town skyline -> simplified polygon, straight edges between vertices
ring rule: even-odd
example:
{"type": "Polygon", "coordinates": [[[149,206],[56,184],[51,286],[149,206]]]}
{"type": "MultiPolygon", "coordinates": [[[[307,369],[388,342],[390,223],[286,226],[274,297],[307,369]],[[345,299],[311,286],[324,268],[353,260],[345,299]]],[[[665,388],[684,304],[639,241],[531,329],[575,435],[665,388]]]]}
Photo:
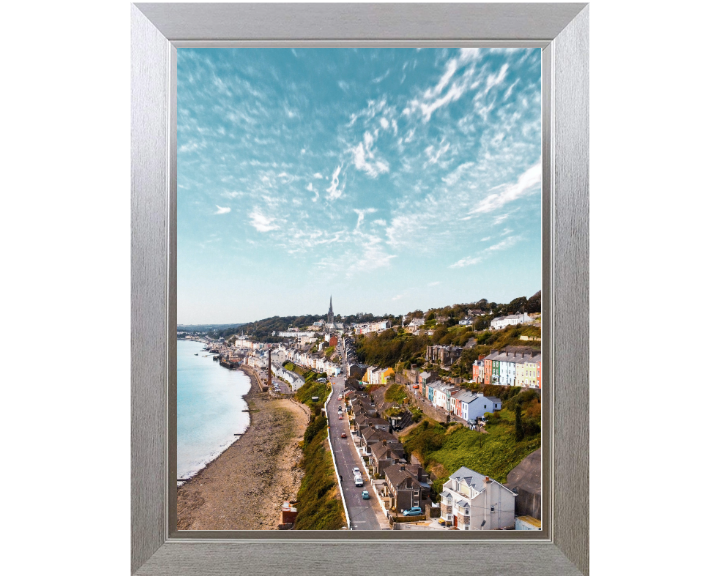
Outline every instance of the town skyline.
{"type": "Polygon", "coordinates": [[[340,296],[337,308],[343,316],[368,311],[379,316],[484,299],[503,303],[539,291],[541,274],[540,223],[540,51],[536,49],[220,49],[178,49],[178,323],[186,324],[238,322],[326,310],[328,293],[340,296]]]}
{"type": "MultiPolygon", "coordinates": [[[[524,296],[528,298],[542,291],[539,289],[529,294],[518,295],[506,302],[504,301],[496,301],[485,297],[465,302],[458,302],[448,303],[422,308],[415,307],[396,314],[390,312],[378,313],[372,310],[360,310],[353,312],[344,313],[333,310],[334,317],[346,318],[350,316],[365,315],[370,314],[377,317],[382,317],[386,315],[391,315],[395,317],[403,316],[419,310],[425,313],[429,310],[434,309],[440,309],[447,306],[470,305],[475,304],[481,300],[485,299],[489,303],[495,303],[499,305],[507,304],[513,300],[524,296]]],[[[328,316],[328,309],[323,312],[312,312],[306,311],[298,313],[286,314],[275,314],[271,316],[256,318],[234,322],[198,322],[194,324],[178,322],[177,326],[190,326],[225,325],[229,326],[247,324],[255,322],[276,316],[298,317],[305,316],[328,316]]],[[[330,299],[334,296],[330,294],[330,299]]]]}

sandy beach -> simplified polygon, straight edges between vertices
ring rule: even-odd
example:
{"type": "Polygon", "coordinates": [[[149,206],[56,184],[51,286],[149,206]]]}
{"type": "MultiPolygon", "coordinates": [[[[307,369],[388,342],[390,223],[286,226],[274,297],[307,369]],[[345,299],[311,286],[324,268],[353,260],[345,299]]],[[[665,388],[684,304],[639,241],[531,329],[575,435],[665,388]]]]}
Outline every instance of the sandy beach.
{"type": "Polygon", "coordinates": [[[302,439],[308,420],[309,411],[305,407],[287,399],[274,399],[267,393],[262,392],[252,371],[246,371],[251,380],[251,390],[245,398],[250,412],[250,425],[245,433],[216,459],[177,491],[178,530],[232,530],[277,529],[282,501],[295,499],[304,472],[298,465],[302,455],[298,444],[302,439]]]}

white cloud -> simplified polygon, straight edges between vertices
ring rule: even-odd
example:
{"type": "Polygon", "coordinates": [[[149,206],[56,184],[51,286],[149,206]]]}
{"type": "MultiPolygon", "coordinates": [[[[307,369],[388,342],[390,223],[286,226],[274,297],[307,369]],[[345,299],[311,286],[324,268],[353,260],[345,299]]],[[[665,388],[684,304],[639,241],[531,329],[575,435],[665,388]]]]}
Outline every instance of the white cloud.
{"type": "Polygon", "coordinates": [[[541,163],[538,162],[521,175],[515,183],[504,185],[502,192],[490,195],[483,199],[474,209],[469,212],[472,214],[485,213],[489,213],[500,208],[506,204],[527,194],[539,190],[542,178],[542,170],[541,163]]]}
{"type": "Polygon", "coordinates": [[[444,182],[450,186],[455,185],[464,172],[474,164],[473,162],[465,162],[457,167],[454,171],[449,174],[449,175],[442,178],[443,182],[444,182]]]}
{"type": "Polygon", "coordinates": [[[451,59],[446,65],[446,71],[443,75],[438,83],[431,89],[426,90],[423,96],[427,99],[433,98],[442,92],[442,91],[447,85],[457,69],[458,62],[457,59],[451,59]]]}
{"type": "Polygon", "coordinates": [[[484,94],[487,94],[492,88],[501,84],[505,79],[507,72],[508,68],[508,64],[506,62],[501,68],[499,72],[495,75],[488,75],[486,82],[486,86],[484,94]]]}
{"type": "Polygon", "coordinates": [[[230,207],[221,207],[216,205],[217,211],[213,214],[217,215],[226,214],[232,211],[230,207]]]}
{"type": "Polygon", "coordinates": [[[396,301],[404,297],[404,294],[400,294],[393,297],[392,298],[393,301],[396,301]]]}
{"type": "Polygon", "coordinates": [[[389,68],[386,72],[386,73],[379,77],[377,77],[373,79],[372,80],[373,83],[379,83],[390,75],[391,70],[389,68]]]}
{"type": "Polygon", "coordinates": [[[251,224],[254,228],[260,232],[266,232],[280,228],[274,223],[275,219],[263,215],[256,207],[250,215],[251,220],[251,224]]]}
{"type": "Polygon", "coordinates": [[[369,149],[373,141],[372,135],[366,132],[364,136],[365,145],[360,143],[355,147],[351,149],[353,157],[353,163],[357,169],[365,172],[373,178],[377,177],[379,173],[387,173],[389,170],[389,166],[384,160],[378,160],[374,162],[368,161],[368,157],[371,161],[375,156],[369,149]]]}
{"type": "Polygon", "coordinates": [[[426,148],[425,152],[428,158],[428,162],[431,164],[436,164],[441,156],[449,149],[450,145],[448,143],[443,146],[439,147],[435,153],[433,144],[426,148]]]}
{"type": "Polygon", "coordinates": [[[306,190],[311,191],[313,191],[313,185],[312,183],[308,183],[307,187],[306,185],[306,190]]]}
{"type": "Polygon", "coordinates": [[[390,124],[388,120],[384,117],[383,116],[380,120],[380,123],[383,129],[387,129],[388,128],[390,124]]]}
{"type": "Polygon", "coordinates": [[[359,229],[363,221],[366,214],[376,213],[377,209],[373,208],[363,209],[356,209],[352,210],[358,215],[357,225],[356,223],[356,229],[359,229]]]}
{"type": "Polygon", "coordinates": [[[513,236],[485,249],[477,256],[464,258],[449,266],[451,268],[461,268],[481,262],[494,253],[511,247],[518,242],[522,238],[519,236],[513,236]]]}
{"type": "Polygon", "coordinates": [[[312,176],[316,179],[323,179],[323,175],[322,174],[318,172],[319,173],[316,173],[312,176]]]}
{"type": "Polygon", "coordinates": [[[441,284],[441,282],[437,281],[432,282],[428,283],[428,286],[433,287],[431,286],[436,286],[441,284]]]}
{"type": "Polygon", "coordinates": [[[325,190],[328,192],[328,197],[330,200],[334,200],[338,198],[343,194],[344,188],[339,188],[339,175],[343,164],[337,167],[332,176],[332,181],[330,187],[325,190]]]}
{"type": "Polygon", "coordinates": [[[388,267],[395,255],[388,254],[380,244],[380,240],[376,238],[371,238],[365,237],[365,243],[363,247],[363,255],[357,260],[352,268],[352,272],[347,273],[350,275],[354,272],[365,272],[381,268],[388,267]]]}
{"type": "Polygon", "coordinates": [[[365,132],[363,138],[365,147],[368,152],[369,152],[374,142],[373,136],[368,132],[365,132]]]}

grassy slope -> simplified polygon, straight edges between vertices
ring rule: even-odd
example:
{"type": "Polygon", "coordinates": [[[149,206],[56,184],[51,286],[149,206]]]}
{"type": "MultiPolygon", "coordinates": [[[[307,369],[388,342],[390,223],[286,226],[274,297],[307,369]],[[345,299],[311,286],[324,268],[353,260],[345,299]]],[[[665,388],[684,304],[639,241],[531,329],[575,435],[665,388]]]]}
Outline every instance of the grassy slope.
{"type": "Polygon", "coordinates": [[[515,441],[514,416],[509,411],[504,409],[495,423],[488,425],[488,434],[483,434],[458,425],[447,427],[428,419],[413,430],[402,439],[407,452],[415,454],[423,463],[425,467],[438,477],[434,484],[434,489],[440,487],[452,473],[463,465],[482,474],[488,475],[500,482],[506,482],[508,473],[533,451],[540,447],[540,433],[533,435],[519,442],[515,441]]]}
{"type": "Polygon", "coordinates": [[[323,374],[318,374],[310,370],[305,371],[296,366],[293,370],[305,378],[305,384],[297,390],[296,397],[299,401],[311,407],[324,405],[325,402],[330,392],[330,389],[327,383],[317,382],[318,378],[327,376],[323,374]],[[319,398],[317,402],[312,401],[313,395],[319,398]]]}
{"type": "Polygon", "coordinates": [[[339,496],[331,453],[327,447],[327,421],[325,417],[319,416],[313,419],[306,432],[303,447],[303,459],[301,465],[305,472],[298,494],[297,508],[298,512],[295,528],[299,530],[337,530],[342,528],[345,524],[343,508],[339,496]]]}
{"type": "Polygon", "coordinates": [[[385,392],[384,399],[389,402],[395,402],[401,405],[407,397],[405,386],[398,384],[391,384],[385,392]]]}

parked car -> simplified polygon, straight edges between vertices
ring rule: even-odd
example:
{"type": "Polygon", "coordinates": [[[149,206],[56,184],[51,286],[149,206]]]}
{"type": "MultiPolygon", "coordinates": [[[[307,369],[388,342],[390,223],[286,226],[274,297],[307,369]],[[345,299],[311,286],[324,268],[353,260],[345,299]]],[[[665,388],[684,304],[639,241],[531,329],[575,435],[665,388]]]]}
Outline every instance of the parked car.
{"type": "Polygon", "coordinates": [[[341,438],[347,438],[347,434],[344,432],[341,433],[341,438]]]}
{"type": "Polygon", "coordinates": [[[422,515],[422,509],[418,506],[416,506],[409,509],[405,510],[402,511],[402,515],[405,516],[417,516],[422,515]]]}
{"type": "Polygon", "coordinates": [[[343,416],[341,412],[339,415],[339,420],[342,420],[343,418],[343,416]]]}
{"type": "Polygon", "coordinates": [[[364,500],[368,500],[370,499],[370,495],[368,491],[366,490],[365,489],[362,493],[362,497],[364,500]]]}
{"type": "Polygon", "coordinates": [[[353,474],[356,476],[361,475],[361,473],[359,467],[354,467],[353,470],[353,474]]]}
{"type": "Polygon", "coordinates": [[[356,487],[362,487],[364,484],[363,478],[360,476],[355,476],[354,478],[354,482],[356,487]]]}

